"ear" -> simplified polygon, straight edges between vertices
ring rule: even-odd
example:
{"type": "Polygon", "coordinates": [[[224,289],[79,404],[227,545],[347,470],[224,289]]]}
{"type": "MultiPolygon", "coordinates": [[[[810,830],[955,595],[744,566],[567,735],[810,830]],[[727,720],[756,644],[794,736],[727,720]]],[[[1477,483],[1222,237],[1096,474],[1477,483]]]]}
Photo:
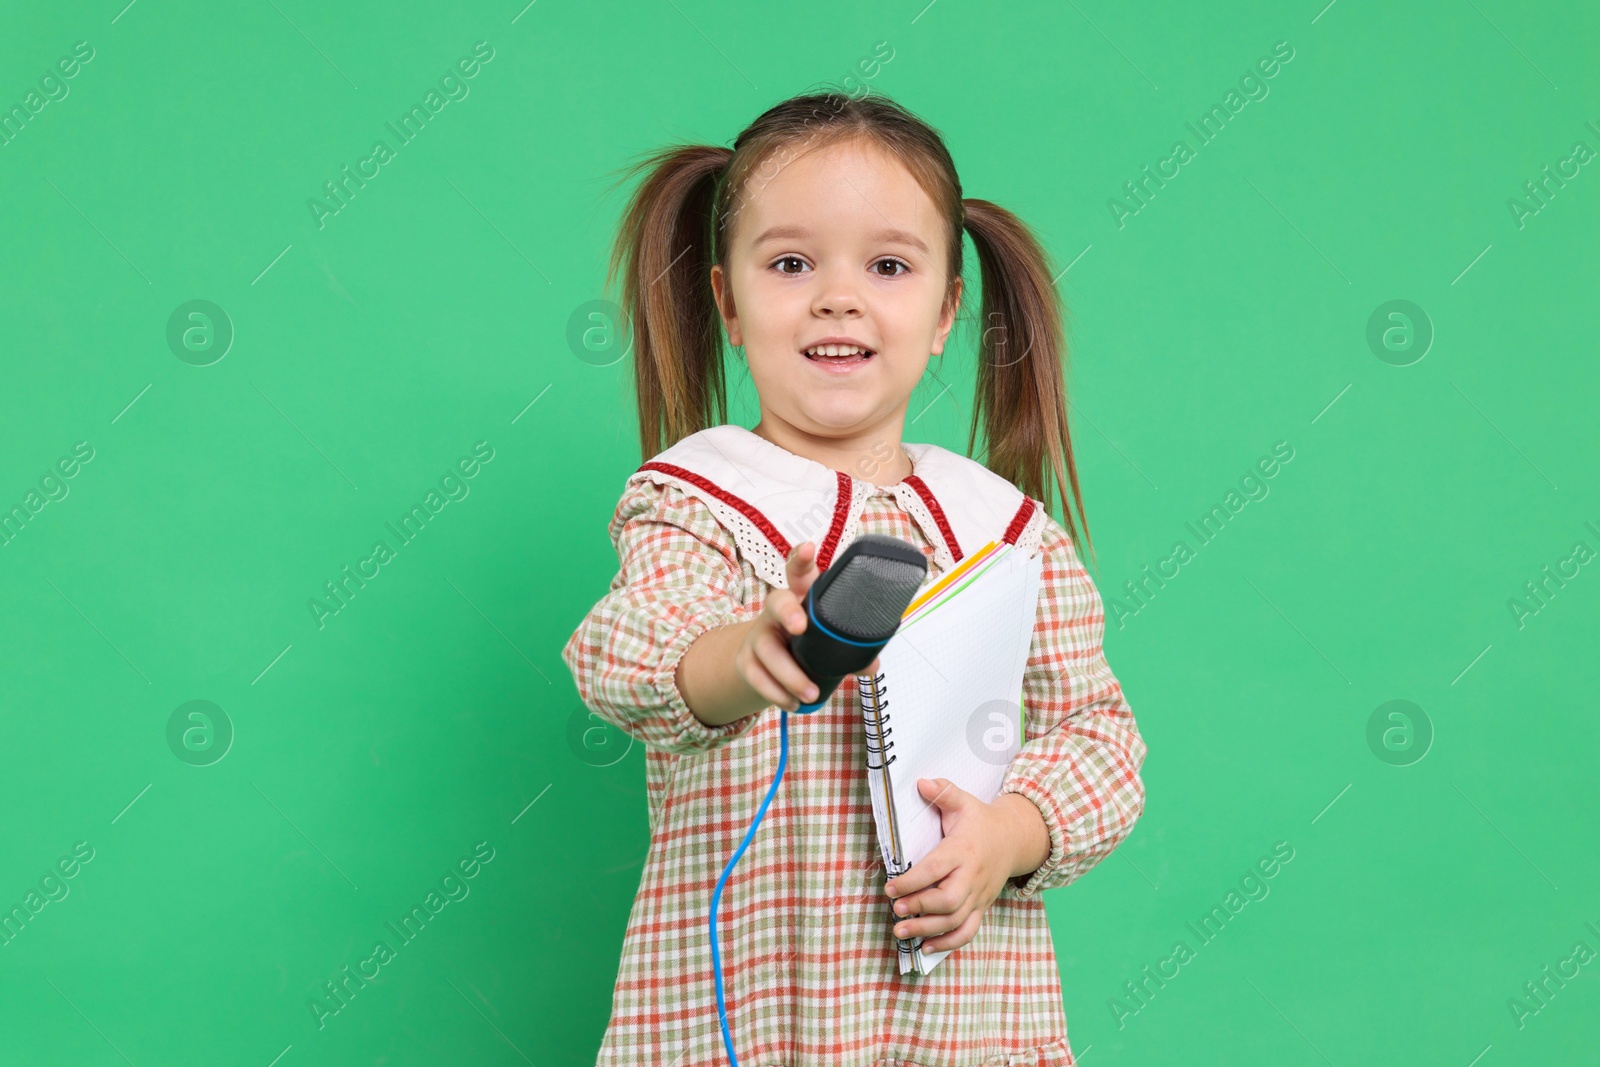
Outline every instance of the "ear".
{"type": "Polygon", "coordinates": [[[710,278],[714,296],[723,325],[728,334],[730,345],[737,347],[743,344],[732,293],[726,274],[721,264],[714,264],[710,269],[710,278]]]}
{"type": "Polygon", "coordinates": [[[943,348],[956,320],[962,295],[963,279],[958,277],[954,281],[951,294],[942,310],[933,342],[933,355],[942,354],[943,348]]]}

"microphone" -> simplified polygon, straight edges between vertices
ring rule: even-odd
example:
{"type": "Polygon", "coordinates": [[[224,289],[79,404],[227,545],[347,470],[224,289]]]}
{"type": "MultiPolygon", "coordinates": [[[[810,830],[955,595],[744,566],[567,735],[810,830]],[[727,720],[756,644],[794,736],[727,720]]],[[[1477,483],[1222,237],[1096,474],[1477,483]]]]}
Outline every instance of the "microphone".
{"type": "Polygon", "coordinates": [[[798,705],[797,713],[813,713],[825,703],[847,674],[857,673],[869,665],[897,631],[903,615],[927,575],[928,564],[922,551],[901,539],[868,533],[855,540],[810,587],[805,602],[809,623],[802,633],[789,635],[788,648],[800,667],[819,689],[817,701],[798,705]]]}

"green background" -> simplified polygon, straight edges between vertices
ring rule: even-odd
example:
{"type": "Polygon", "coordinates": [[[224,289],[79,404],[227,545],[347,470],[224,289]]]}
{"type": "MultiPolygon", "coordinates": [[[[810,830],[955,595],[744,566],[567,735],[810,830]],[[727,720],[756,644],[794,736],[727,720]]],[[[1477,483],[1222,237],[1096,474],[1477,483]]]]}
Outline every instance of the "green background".
{"type": "MultiPolygon", "coordinates": [[[[1523,987],[1600,937],[1600,865],[1595,855],[1597,564],[1590,562],[1520,622],[1511,604],[1544,569],[1600,548],[1596,346],[1600,163],[1588,162],[1520,225],[1508,202],[1583,144],[1600,150],[1599,19],[1581,3],[1239,4],[705,3],[111,3],[10,6],[0,38],[0,104],[10,113],[83,40],[94,56],[0,148],[0,509],[50,499],[0,546],[1,907],[64,886],[0,948],[0,1064],[580,1064],[592,1061],[606,1022],[622,933],[647,846],[642,749],[586,720],[559,650],[617,569],[605,530],[626,476],[641,462],[625,351],[568,340],[591,320],[623,195],[606,187],[629,157],[670,141],[724,144],[778,99],[824,85],[883,90],[944,131],[968,195],[997,201],[1033,224],[1056,262],[1071,323],[1073,426],[1108,616],[1105,645],[1149,745],[1146,814],[1113,857],[1048,900],[1073,1046],[1087,1064],[1536,1064],[1592,1062],[1600,1032],[1596,962],[1538,1005],[1523,987]],[[494,57],[323,226],[307,206],[482,40],[494,57]],[[321,1027],[309,1003],[440,884],[468,887],[321,1027]],[[318,621],[307,604],[441,483],[460,492],[336,614],[318,621]],[[1209,145],[1188,129],[1282,40],[1295,53],[1209,145]],[[1190,930],[1280,841],[1294,856],[1209,944],[1190,930]],[[1203,547],[1190,529],[1282,441],[1294,455],[1203,547]],[[169,345],[168,320],[194,299],[216,304],[234,331],[230,347],[169,345]],[[1196,155],[1120,226],[1109,203],[1182,138],[1196,155]],[[1432,343],[1368,344],[1369,324],[1391,300],[1410,300],[1432,343]],[[1123,589],[1182,540],[1195,556],[1141,606],[1123,589]],[[1194,957],[1140,1006],[1123,989],[1182,940],[1194,957]],[[195,699],[214,703],[213,733],[169,743],[169,722],[195,699]],[[1405,731],[1369,745],[1369,721],[1392,699],[1415,705],[1405,731]],[[477,443],[494,457],[462,480],[445,478],[477,443]],[[92,460],[45,478],[79,443],[92,460]]],[[[964,449],[971,406],[975,300],[942,369],[913,395],[907,439],[964,449]]],[[[733,421],[755,424],[751,384],[735,377],[733,421]]]]}

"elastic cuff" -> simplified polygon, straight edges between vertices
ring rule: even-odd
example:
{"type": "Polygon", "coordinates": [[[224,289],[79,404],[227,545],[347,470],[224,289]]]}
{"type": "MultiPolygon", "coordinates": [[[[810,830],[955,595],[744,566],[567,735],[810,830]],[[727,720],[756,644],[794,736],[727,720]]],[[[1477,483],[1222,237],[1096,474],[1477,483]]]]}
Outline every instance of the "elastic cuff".
{"type": "Polygon", "coordinates": [[[715,612],[701,615],[672,635],[664,649],[661,669],[652,680],[671,721],[669,725],[677,727],[673,746],[684,750],[705,751],[744,732],[758,718],[755,713],[719,726],[710,726],[698,718],[689,707],[676,683],[676,671],[682,659],[693,642],[708,631],[741,620],[737,612],[715,612]]]}
{"type": "Polygon", "coordinates": [[[1051,879],[1067,855],[1069,843],[1063,827],[1063,818],[1050,791],[1025,778],[1016,778],[1003,783],[999,793],[1012,793],[1023,796],[1039,808],[1049,834],[1050,850],[1045,862],[1029,875],[1021,875],[1011,878],[1007,884],[1013,887],[1020,898],[1031,898],[1039,892],[1041,885],[1051,879]]]}

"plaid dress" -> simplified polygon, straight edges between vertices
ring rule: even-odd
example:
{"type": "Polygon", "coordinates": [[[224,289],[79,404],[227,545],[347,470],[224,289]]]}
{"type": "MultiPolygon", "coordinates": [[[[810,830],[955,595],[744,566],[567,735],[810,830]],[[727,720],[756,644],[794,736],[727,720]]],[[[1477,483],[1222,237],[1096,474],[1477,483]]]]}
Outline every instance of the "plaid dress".
{"type": "MultiPolygon", "coordinates": [[[[1070,1067],[1076,1062],[1068,1042],[1058,970],[1041,891],[1067,885],[1097,864],[1129,833],[1145,804],[1140,772],[1147,748],[1102,650],[1102,602],[1062,525],[1047,515],[1041,543],[1044,560],[1033,640],[1024,676],[1024,747],[1007,771],[1001,791],[1019,793],[1039,806],[1050,835],[1049,857],[1033,874],[1011,879],[981,919],[979,931],[928,975],[899,974],[884,867],[875,833],[856,680],[849,676],[817,713],[789,715],[786,771],[756,834],[722,889],[718,937],[729,1030],[742,1067],[1070,1067]]],[[[651,845],[627,925],[609,1021],[596,1067],[726,1067],[707,926],[712,893],[771,785],[780,757],[780,711],[774,705],[724,726],[707,726],[692,714],[675,685],[675,669],[690,644],[707,630],[758,616],[768,589],[704,502],[677,487],[643,480],[628,485],[608,528],[622,565],[607,594],[590,610],[562,650],[585,706],[644,744],[651,845]]],[[[932,544],[886,486],[872,489],[857,530],[901,538],[929,555],[928,586],[940,576],[932,544]]]]}

